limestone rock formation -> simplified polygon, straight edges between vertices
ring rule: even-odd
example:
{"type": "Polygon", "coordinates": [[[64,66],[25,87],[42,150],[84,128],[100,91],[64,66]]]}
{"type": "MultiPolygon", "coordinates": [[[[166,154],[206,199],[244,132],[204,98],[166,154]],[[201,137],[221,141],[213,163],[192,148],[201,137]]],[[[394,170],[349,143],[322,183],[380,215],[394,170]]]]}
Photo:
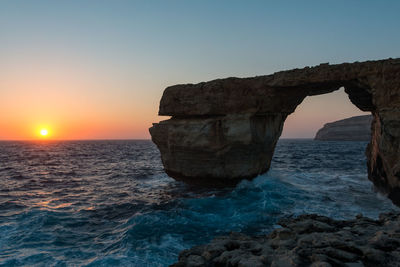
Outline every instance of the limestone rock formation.
{"type": "Polygon", "coordinates": [[[367,149],[368,167],[369,178],[394,201],[400,202],[400,59],[382,60],[339,64],[335,65],[323,64],[317,66],[278,72],[271,75],[248,78],[229,78],[194,84],[175,85],[164,90],[159,109],[159,115],[172,116],[169,120],[156,123],[149,129],[154,143],[158,146],[166,172],[173,177],[191,182],[198,181],[211,181],[226,185],[244,178],[254,177],[268,170],[276,143],[282,131],[283,124],[287,116],[308,96],[328,93],[344,87],[352,103],[362,110],[371,112],[373,116],[372,127],[372,137],[367,149]]]}
{"type": "Polygon", "coordinates": [[[252,237],[238,233],[232,233],[228,236],[219,237],[207,244],[194,247],[180,253],[178,262],[171,267],[198,266],[280,266],[284,267],[297,266],[400,266],[400,214],[390,213],[392,214],[382,214],[378,220],[373,220],[359,215],[354,220],[342,221],[333,220],[327,217],[315,215],[302,215],[297,218],[283,220],[279,224],[283,227],[275,230],[267,236],[252,237]]]}
{"type": "Polygon", "coordinates": [[[369,141],[371,138],[371,129],[372,115],[365,115],[363,116],[357,116],[325,124],[322,128],[318,130],[314,139],[324,141],[369,141]]]}

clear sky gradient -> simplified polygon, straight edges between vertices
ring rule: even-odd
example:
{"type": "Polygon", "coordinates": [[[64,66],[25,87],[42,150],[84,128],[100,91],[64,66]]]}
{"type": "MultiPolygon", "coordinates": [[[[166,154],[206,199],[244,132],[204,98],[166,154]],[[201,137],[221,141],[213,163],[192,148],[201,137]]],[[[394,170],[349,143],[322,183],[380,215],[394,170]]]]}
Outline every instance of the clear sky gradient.
{"type": "MultiPolygon", "coordinates": [[[[32,1],[2,0],[0,4],[0,139],[37,139],[39,129],[48,128],[52,139],[149,139],[148,127],[163,118],[157,116],[159,100],[165,87],[179,83],[193,83],[231,76],[242,77],[269,74],[276,71],[319,64],[323,62],[337,63],[400,57],[400,1],[348,1],[110,1],[32,1]]],[[[312,137],[317,129],[326,122],[362,113],[352,105],[343,91],[332,94],[307,98],[289,118],[285,126],[283,137],[312,137]]]]}

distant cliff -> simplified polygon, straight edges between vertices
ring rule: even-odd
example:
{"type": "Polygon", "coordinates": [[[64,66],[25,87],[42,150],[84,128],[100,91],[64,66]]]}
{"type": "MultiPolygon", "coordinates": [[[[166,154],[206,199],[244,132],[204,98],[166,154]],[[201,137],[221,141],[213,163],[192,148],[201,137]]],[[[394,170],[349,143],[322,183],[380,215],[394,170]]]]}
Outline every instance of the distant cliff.
{"type": "Polygon", "coordinates": [[[372,115],[365,115],[363,116],[357,116],[333,122],[325,124],[317,133],[314,140],[331,141],[342,141],[369,141],[371,137],[371,129],[372,115]]]}

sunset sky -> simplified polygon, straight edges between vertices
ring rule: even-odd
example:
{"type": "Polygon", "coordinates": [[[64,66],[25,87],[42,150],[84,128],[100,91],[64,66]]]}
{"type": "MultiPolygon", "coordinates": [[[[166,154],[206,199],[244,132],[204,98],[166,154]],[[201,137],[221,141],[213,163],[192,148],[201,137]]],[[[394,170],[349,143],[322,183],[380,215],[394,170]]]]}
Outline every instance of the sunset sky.
{"type": "MultiPolygon", "coordinates": [[[[37,139],[42,128],[49,129],[49,139],[149,139],[148,129],[152,123],[164,119],[157,116],[159,101],[166,86],[181,83],[193,83],[231,76],[242,77],[270,74],[276,71],[319,64],[323,62],[338,63],[400,57],[400,1],[300,1],[265,1],[28,1],[2,0],[0,4],[0,140],[37,139]]],[[[363,113],[351,104],[342,90],[331,94],[307,98],[293,115],[289,117],[282,137],[313,137],[317,129],[327,122],[363,113]]]]}

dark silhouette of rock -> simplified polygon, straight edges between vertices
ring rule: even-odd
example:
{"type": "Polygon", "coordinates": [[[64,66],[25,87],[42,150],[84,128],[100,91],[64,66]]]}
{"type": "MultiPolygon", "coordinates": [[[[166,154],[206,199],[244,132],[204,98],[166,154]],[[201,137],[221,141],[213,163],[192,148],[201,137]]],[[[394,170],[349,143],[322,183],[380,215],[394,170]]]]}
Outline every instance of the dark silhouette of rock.
{"type": "Polygon", "coordinates": [[[325,124],[322,128],[318,130],[314,139],[324,141],[369,141],[371,138],[371,129],[372,115],[365,115],[363,116],[357,116],[340,120],[325,124]]]}
{"type": "Polygon", "coordinates": [[[268,170],[276,143],[282,131],[283,124],[287,116],[308,96],[328,93],[344,87],[352,103],[362,110],[371,112],[373,117],[372,126],[372,137],[366,151],[367,157],[369,178],[396,203],[400,202],[400,59],[382,60],[339,64],[335,65],[323,64],[317,66],[278,72],[271,75],[248,78],[229,78],[194,84],[175,85],[164,90],[159,109],[159,115],[172,116],[169,120],[156,123],[149,129],[154,143],[158,146],[166,172],[172,177],[192,182],[210,181],[224,185],[234,183],[240,179],[254,177],[268,170]]]}
{"type": "Polygon", "coordinates": [[[279,224],[283,227],[275,230],[267,236],[253,237],[238,233],[232,233],[228,236],[217,237],[208,244],[197,246],[181,252],[179,256],[179,261],[171,266],[175,267],[194,266],[279,266],[285,267],[294,266],[400,266],[400,215],[393,213],[388,214],[381,214],[379,220],[373,220],[359,215],[354,220],[340,221],[331,219],[327,217],[315,215],[302,215],[297,218],[282,220],[279,224]]]}

